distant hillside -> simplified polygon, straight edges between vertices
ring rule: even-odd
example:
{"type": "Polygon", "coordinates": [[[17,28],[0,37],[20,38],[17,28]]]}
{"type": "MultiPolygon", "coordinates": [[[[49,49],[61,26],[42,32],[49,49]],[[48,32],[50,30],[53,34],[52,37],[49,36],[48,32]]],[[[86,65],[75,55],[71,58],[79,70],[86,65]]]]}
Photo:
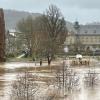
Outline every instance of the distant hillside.
{"type": "Polygon", "coordinates": [[[34,16],[32,17],[34,18],[42,14],[36,13],[31,13],[22,11],[8,10],[4,10],[5,22],[6,29],[15,29],[16,25],[17,22],[23,18],[25,18],[30,15],[34,16]]]}
{"type": "MultiPolygon", "coordinates": [[[[23,18],[25,18],[29,16],[30,15],[34,16],[32,17],[34,18],[41,15],[40,13],[31,13],[22,11],[10,10],[4,10],[5,22],[6,29],[12,30],[16,28],[16,24],[23,18]]],[[[70,22],[66,22],[67,27],[69,31],[72,31],[73,29],[73,24],[70,22]]]]}

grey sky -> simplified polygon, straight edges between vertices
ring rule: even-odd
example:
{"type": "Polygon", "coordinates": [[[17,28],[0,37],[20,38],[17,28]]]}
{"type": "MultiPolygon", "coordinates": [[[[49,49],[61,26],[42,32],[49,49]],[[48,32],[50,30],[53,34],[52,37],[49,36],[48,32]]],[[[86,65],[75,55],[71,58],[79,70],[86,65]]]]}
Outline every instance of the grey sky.
{"type": "Polygon", "coordinates": [[[59,8],[66,19],[67,20],[73,22],[77,19],[79,22],[85,24],[83,23],[92,22],[98,22],[96,21],[100,22],[100,0],[0,0],[0,7],[4,8],[5,9],[14,9],[16,10],[27,11],[35,13],[43,13],[41,12],[45,11],[46,7],[47,9],[50,4],[54,4],[59,8]]]}

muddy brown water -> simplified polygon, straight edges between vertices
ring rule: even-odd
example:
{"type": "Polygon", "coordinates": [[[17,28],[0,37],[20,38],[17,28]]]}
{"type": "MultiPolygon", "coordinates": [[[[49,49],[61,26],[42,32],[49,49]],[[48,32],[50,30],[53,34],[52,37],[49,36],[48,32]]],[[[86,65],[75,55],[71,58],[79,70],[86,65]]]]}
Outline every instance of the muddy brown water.
{"type": "MultiPolygon", "coordinates": [[[[100,100],[100,85],[96,86],[95,88],[85,87],[83,83],[82,83],[80,87],[81,88],[80,91],[76,91],[71,94],[70,94],[64,99],[60,99],[63,100],[100,100]]],[[[2,73],[0,75],[0,100],[11,100],[9,99],[11,92],[11,86],[12,82],[16,79],[16,75],[19,73],[16,73],[16,71],[12,72],[8,72],[2,73]]],[[[8,63],[0,64],[0,67],[6,69],[13,70],[17,68],[26,67],[24,66],[28,67],[33,66],[35,65],[31,63],[22,63],[15,62],[11,63],[8,63]]],[[[83,80],[84,73],[86,73],[89,68],[75,68],[75,69],[78,73],[80,77],[81,80],[83,80]]],[[[99,73],[100,73],[100,68],[98,67],[96,68],[95,66],[95,70],[99,73]]],[[[99,76],[100,78],[100,75],[99,76]]]]}

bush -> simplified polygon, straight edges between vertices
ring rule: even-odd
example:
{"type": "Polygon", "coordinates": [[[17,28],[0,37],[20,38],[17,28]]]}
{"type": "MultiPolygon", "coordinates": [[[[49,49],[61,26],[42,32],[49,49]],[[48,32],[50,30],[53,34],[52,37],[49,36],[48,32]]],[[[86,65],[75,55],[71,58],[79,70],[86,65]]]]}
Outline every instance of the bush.
{"type": "Polygon", "coordinates": [[[11,58],[11,57],[15,57],[16,56],[12,53],[10,53],[6,55],[6,57],[11,58]]]}

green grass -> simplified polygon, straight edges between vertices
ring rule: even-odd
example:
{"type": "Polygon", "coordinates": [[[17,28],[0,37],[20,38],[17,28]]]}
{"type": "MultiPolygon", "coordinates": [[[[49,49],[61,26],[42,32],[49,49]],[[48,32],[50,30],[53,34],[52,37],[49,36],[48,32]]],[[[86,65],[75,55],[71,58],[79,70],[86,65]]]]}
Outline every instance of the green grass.
{"type": "Polygon", "coordinates": [[[11,58],[7,58],[7,62],[21,62],[26,61],[24,62],[28,61],[32,61],[32,58],[31,57],[25,58],[17,58],[13,57],[11,58]]]}

